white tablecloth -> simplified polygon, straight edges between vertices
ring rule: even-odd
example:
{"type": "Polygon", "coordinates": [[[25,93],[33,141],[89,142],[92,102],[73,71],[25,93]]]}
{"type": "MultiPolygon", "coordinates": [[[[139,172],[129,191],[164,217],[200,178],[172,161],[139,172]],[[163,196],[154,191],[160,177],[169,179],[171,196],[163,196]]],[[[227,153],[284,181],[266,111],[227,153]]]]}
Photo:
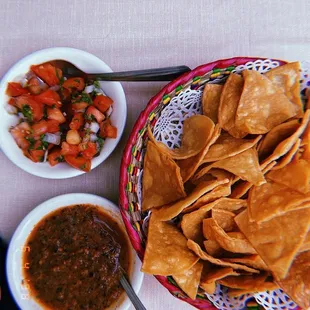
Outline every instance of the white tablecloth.
{"type": "MultiPolygon", "coordinates": [[[[90,0],[45,0],[0,0],[0,76],[4,74],[14,63],[22,57],[36,50],[49,47],[66,46],[82,49],[97,55],[115,70],[127,70],[187,64],[191,68],[217,59],[235,56],[260,56],[292,60],[303,60],[310,59],[310,25],[309,20],[310,4],[308,0],[293,1],[289,0],[207,0],[183,0],[90,0]]],[[[18,224],[27,213],[44,200],[60,194],[75,192],[83,192],[101,195],[117,203],[118,199],[118,187],[119,169],[123,148],[136,119],[151,97],[159,91],[164,83],[123,83],[128,103],[128,115],[126,129],[120,144],[107,161],[89,174],[66,180],[46,180],[27,174],[15,166],[0,151],[0,236],[9,240],[18,224]]],[[[139,296],[149,310],[168,309],[191,309],[192,307],[174,298],[150,276],[146,276],[139,296]]]]}

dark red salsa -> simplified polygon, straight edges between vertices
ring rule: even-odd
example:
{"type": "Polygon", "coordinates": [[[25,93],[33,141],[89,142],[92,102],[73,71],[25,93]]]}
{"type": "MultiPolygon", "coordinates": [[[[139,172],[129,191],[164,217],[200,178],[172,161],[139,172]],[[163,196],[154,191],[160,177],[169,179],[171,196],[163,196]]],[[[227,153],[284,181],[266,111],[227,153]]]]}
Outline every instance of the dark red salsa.
{"type": "Polygon", "coordinates": [[[129,273],[131,259],[127,236],[116,221],[106,212],[102,212],[99,208],[92,205],[75,205],[62,208],[50,213],[37,224],[29,236],[25,245],[29,247],[30,251],[25,253],[23,259],[24,266],[27,262],[30,269],[25,269],[24,276],[30,287],[30,294],[46,309],[106,309],[118,299],[124,291],[119,283],[121,274],[120,266],[129,273]]]}

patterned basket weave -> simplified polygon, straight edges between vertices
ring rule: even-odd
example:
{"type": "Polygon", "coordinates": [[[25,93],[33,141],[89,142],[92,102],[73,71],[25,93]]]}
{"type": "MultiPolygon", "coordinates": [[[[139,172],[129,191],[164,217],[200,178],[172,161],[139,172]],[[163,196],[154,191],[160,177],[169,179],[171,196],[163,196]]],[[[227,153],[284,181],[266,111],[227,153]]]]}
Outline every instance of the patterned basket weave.
{"type": "MultiPolygon", "coordinates": [[[[161,90],[156,96],[151,99],[146,108],[140,115],[136,123],[128,140],[123,156],[120,174],[120,207],[122,216],[129,236],[131,240],[132,244],[141,260],[143,260],[146,238],[143,226],[148,215],[147,212],[142,213],[140,199],[141,195],[139,185],[141,182],[141,174],[143,167],[143,160],[147,139],[147,125],[154,127],[163,110],[171,101],[177,95],[189,89],[194,90],[202,89],[206,83],[216,83],[225,79],[232,71],[236,71],[236,67],[241,68],[245,63],[252,62],[260,63],[266,60],[263,58],[255,58],[239,57],[229,59],[221,60],[200,66],[190,72],[183,75],[170,83],[161,90]]],[[[182,300],[200,309],[217,309],[211,303],[204,293],[199,291],[196,300],[194,301],[187,297],[177,286],[172,277],[156,276],[157,280],[170,291],[170,293],[182,300]]],[[[286,63],[285,62],[277,60],[277,65],[286,63]]],[[[258,71],[265,69],[261,66],[258,71]]],[[[273,67],[271,62],[268,67],[273,67]]]]}

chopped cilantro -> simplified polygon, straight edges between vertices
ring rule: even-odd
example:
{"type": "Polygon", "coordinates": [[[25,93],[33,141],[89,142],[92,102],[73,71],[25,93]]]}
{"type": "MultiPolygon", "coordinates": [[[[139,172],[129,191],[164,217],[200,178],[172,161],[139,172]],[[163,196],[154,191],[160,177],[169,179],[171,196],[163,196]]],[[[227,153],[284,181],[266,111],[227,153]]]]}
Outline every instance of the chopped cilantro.
{"type": "Polygon", "coordinates": [[[22,108],[22,113],[26,119],[30,122],[34,121],[33,120],[33,114],[30,106],[28,105],[23,105],[22,108]]]}
{"type": "Polygon", "coordinates": [[[79,166],[79,167],[81,170],[85,170],[86,168],[86,163],[84,163],[84,164],[79,166]]]}
{"type": "Polygon", "coordinates": [[[80,83],[80,80],[78,79],[74,79],[75,82],[80,83]]]}
{"type": "Polygon", "coordinates": [[[61,155],[55,158],[56,160],[56,161],[60,162],[64,162],[64,157],[65,156],[61,155]]]}
{"type": "Polygon", "coordinates": [[[30,150],[34,149],[34,145],[36,141],[33,137],[29,136],[30,137],[26,137],[26,140],[30,143],[29,150],[30,150]]]}
{"type": "Polygon", "coordinates": [[[94,88],[101,89],[101,86],[99,81],[97,80],[96,79],[93,83],[93,85],[96,87],[94,88]]]}
{"type": "Polygon", "coordinates": [[[95,120],[94,116],[91,114],[85,114],[84,117],[84,119],[88,121],[92,121],[95,120]]]}
{"type": "Polygon", "coordinates": [[[90,95],[84,92],[81,93],[81,94],[77,96],[75,95],[72,96],[72,98],[74,101],[72,102],[73,104],[81,102],[85,102],[89,104],[92,104],[92,100],[90,96],[88,96],[90,95]]]}
{"type": "Polygon", "coordinates": [[[99,149],[99,153],[102,149],[104,144],[104,139],[100,137],[98,137],[97,141],[99,145],[100,151],[99,149]]]}
{"type": "Polygon", "coordinates": [[[48,118],[47,110],[47,106],[45,105],[44,104],[43,114],[43,118],[46,119],[48,118]]]}

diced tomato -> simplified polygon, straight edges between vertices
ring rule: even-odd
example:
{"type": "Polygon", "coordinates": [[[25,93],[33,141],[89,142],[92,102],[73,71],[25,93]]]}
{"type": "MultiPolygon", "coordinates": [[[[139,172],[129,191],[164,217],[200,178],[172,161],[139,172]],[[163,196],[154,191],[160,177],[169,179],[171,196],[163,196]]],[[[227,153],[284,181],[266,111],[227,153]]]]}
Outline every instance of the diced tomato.
{"type": "Polygon", "coordinates": [[[57,68],[49,63],[43,63],[45,64],[35,65],[31,66],[31,71],[32,71],[46,83],[50,86],[59,85],[60,83],[60,78],[62,78],[62,73],[61,69],[57,68]]]}
{"type": "Polygon", "coordinates": [[[29,93],[28,89],[24,88],[23,88],[21,84],[16,82],[9,82],[7,87],[6,94],[9,96],[15,97],[17,96],[21,96],[21,95],[29,93]]]}
{"type": "Polygon", "coordinates": [[[37,77],[32,77],[28,82],[28,86],[27,86],[29,90],[32,94],[36,94],[34,95],[40,94],[42,89],[41,88],[40,82],[37,77]]]}
{"type": "Polygon", "coordinates": [[[104,114],[102,113],[97,109],[93,106],[92,106],[88,107],[88,108],[86,112],[86,118],[91,120],[92,116],[96,119],[98,123],[101,123],[105,118],[104,114]]]}
{"type": "Polygon", "coordinates": [[[16,98],[15,103],[16,107],[18,107],[29,122],[36,121],[34,122],[41,120],[43,117],[43,105],[40,103],[34,100],[32,96],[27,95],[23,95],[16,98]]]}
{"type": "Polygon", "coordinates": [[[103,138],[116,138],[117,136],[117,128],[115,126],[111,125],[110,119],[108,119],[100,124],[100,129],[99,136],[103,138]]]}
{"type": "Polygon", "coordinates": [[[24,150],[29,148],[30,144],[30,143],[26,138],[30,133],[31,132],[31,128],[28,123],[24,122],[19,124],[10,130],[11,133],[16,143],[20,148],[24,150]]]}
{"type": "Polygon", "coordinates": [[[71,121],[69,127],[71,128],[69,129],[75,130],[79,130],[84,124],[84,117],[83,113],[75,113],[71,121]]]}
{"type": "Polygon", "coordinates": [[[11,106],[16,106],[16,98],[10,98],[8,102],[8,104],[13,105],[11,106]]]}
{"type": "Polygon", "coordinates": [[[86,102],[81,101],[83,102],[73,102],[72,105],[72,110],[75,111],[79,111],[83,110],[87,108],[89,104],[86,102]]]}
{"type": "Polygon", "coordinates": [[[51,166],[54,166],[64,161],[64,158],[62,154],[61,155],[61,150],[60,148],[56,148],[49,152],[48,157],[48,161],[51,166]]]}
{"type": "Polygon", "coordinates": [[[34,99],[38,102],[51,106],[56,106],[54,107],[60,108],[62,105],[59,94],[56,91],[49,89],[45,91],[38,95],[34,96],[34,99]]]}
{"type": "Polygon", "coordinates": [[[79,77],[72,77],[74,78],[70,78],[65,81],[64,80],[63,87],[69,90],[70,92],[73,89],[75,89],[79,91],[82,91],[85,87],[85,83],[83,78],[79,77]]]}
{"type": "Polygon", "coordinates": [[[96,155],[98,151],[96,145],[96,143],[92,142],[88,142],[87,145],[86,149],[83,151],[82,152],[82,156],[87,159],[91,159],[96,155]]]}
{"type": "Polygon", "coordinates": [[[60,125],[58,121],[51,119],[50,119],[46,121],[47,123],[48,130],[46,131],[49,133],[55,133],[60,131],[59,125],[60,125]]]}
{"type": "Polygon", "coordinates": [[[109,97],[102,95],[97,95],[94,100],[93,103],[95,107],[103,113],[106,112],[113,103],[113,100],[109,97]]]}
{"type": "Polygon", "coordinates": [[[55,120],[60,124],[66,122],[66,118],[65,117],[61,111],[60,109],[56,108],[47,108],[47,115],[48,119],[55,120]]]}
{"type": "Polygon", "coordinates": [[[87,159],[83,158],[85,157],[79,156],[65,155],[64,157],[66,162],[71,166],[74,168],[87,172],[89,172],[91,169],[91,160],[87,159]]]}
{"type": "Polygon", "coordinates": [[[45,150],[43,149],[42,142],[40,141],[36,141],[36,142],[32,148],[28,150],[29,157],[32,161],[37,163],[38,162],[42,162],[44,159],[45,150]]]}
{"type": "Polygon", "coordinates": [[[44,120],[43,120],[39,121],[39,122],[32,125],[33,135],[35,136],[39,136],[46,133],[47,131],[48,133],[48,125],[46,121],[44,120]]]}
{"type": "Polygon", "coordinates": [[[61,149],[61,154],[64,155],[71,155],[76,156],[80,151],[78,145],[70,145],[70,144],[66,142],[62,142],[61,149]]]}

